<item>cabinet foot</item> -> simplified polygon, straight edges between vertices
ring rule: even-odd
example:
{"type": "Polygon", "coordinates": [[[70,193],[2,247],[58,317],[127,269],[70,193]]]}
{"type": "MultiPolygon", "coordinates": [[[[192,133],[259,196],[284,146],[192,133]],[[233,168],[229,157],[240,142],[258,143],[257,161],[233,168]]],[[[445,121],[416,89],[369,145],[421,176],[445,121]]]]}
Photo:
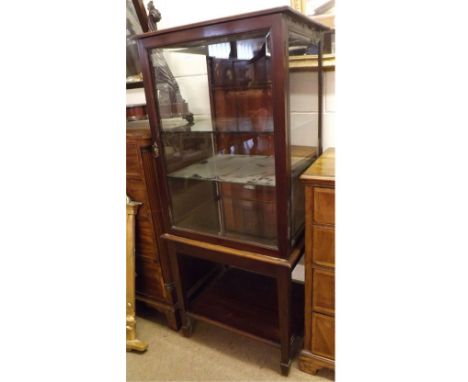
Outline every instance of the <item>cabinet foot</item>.
{"type": "Polygon", "coordinates": [[[164,315],[167,325],[173,330],[178,331],[180,327],[180,315],[178,310],[171,306],[167,304],[152,300],[141,296],[137,296],[137,310],[140,315],[151,320],[156,318],[153,315],[162,313],[164,315]]]}
{"type": "Polygon", "coordinates": [[[165,311],[164,313],[166,321],[168,325],[172,330],[177,331],[179,330],[180,326],[180,319],[178,313],[173,311],[165,311]]]}
{"type": "Polygon", "coordinates": [[[303,349],[300,354],[299,361],[299,369],[304,372],[314,375],[321,369],[324,368],[334,370],[335,366],[334,360],[327,359],[316,355],[309,352],[303,349]]]}
{"type": "Polygon", "coordinates": [[[193,324],[191,319],[187,317],[185,321],[186,321],[185,323],[182,327],[182,333],[184,337],[191,337],[193,332],[193,324]]]}
{"type": "Polygon", "coordinates": [[[182,327],[182,333],[184,337],[188,337],[187,338],[192,336],[193,331],[192,330],[192,326],[187,327],[183,326],[182,327]]]}
{"type": "Polygon", "coordinates": [[[285,376],[288,376],[290,371],[291,364],[291,360],[290,359],[288,363],[284,363],[282,362],[280,363],[281,369],[281,374],[285,376]]]}

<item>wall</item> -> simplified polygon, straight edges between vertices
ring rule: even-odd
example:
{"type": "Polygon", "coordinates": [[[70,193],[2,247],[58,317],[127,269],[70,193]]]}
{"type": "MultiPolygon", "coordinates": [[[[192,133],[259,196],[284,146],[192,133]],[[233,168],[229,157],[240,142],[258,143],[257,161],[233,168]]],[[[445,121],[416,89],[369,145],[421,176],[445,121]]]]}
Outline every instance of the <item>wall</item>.
{"type": "MultiPolygon", "coordinates": [[[[294,72],[290,73],[290,88],[291,94],[290,103],[292,124],[304,126],[303,133],[297,136],[295,144],[306,143],[313,145],[313,142],[308,142],[311,136],[307,134],[307,127],[311,125],[315,127],[315,122],[318,118],[317,85],[317,77],[312,73],[305,71],[300,72],[294,72]]],[[[322,139],[323,149],[335,146],[335,131],[334,127],[335,105],[335,71],[324,72],[323,91],[323,122],[322,139]]]]}

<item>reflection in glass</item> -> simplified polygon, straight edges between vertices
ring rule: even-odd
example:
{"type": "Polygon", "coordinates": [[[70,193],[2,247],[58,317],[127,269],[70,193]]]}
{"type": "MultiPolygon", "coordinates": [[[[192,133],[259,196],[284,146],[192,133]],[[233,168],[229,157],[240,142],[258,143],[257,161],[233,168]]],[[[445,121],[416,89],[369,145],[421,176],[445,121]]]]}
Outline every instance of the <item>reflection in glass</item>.
{"type": "Polygon", "coordinates": [[[139,59],[137,46],[136,42],[133,37],[138,34],[144,33],[143,32],[132,1],[130,0],[126,0],[126,73],[127,79],[131,80],[132,76],[141,76],[141,72],[139,63],[139,59]]]}
{"type": "MultiPolygon", "coordinates": [[[[315,112],[310,113],[295,114],[291,95],[294,94],[294,88],[289,88],[289,94],[291,107],[290,122],[290,140],[291,170],[291,243],[293,244],[304,225],[305,218],[304,195],[304,187],[299,178],[303,171],[312,164],[318,155],[319,140],[318,127],[318,105],[310,105],[310,109],[315,112]]],[[[291,32],[289,34],[289,55],[295,55],[299,52],[304,52],[311,49],[318,52],[319,46],[319,36],[318,31],[312,38],[291,32]]],[[[296,73],[292,73],[290,68],[289,78],[296,75],[305,76],[310,76],[310,84],[314,82],[314,75],[317,82],[318,72],[296,73]]],[[[294,82],[289,80],[290,87],[294,82]]]]}
{"type": "Polygon", "coordinates": [[[273,247],[277,247],[276,228],[276,184],[274,154],[274,132],[271,75],[271,60],[269,52],[269,35],[264,32],[170,47],[152,50],[151,57],[156,88],[157,109],[160,123],[169,194],[171,203],[170,213],[173,226],[197,232],[258,243],[273,247]],[[184,117],[189,105],[192,114],[191,120],[184,117]]]}

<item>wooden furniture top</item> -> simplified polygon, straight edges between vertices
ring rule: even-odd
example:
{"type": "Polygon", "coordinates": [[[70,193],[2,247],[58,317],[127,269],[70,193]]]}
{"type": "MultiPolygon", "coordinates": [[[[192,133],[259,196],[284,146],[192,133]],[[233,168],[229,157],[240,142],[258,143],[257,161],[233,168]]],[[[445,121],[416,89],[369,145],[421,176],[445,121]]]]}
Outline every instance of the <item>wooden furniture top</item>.
{"type": "Polygon", "coordinates": [[[280,13],[284,13],[287,14],[298,21],[322,31],[330,30],[328,27],[313,20],[301,13],[288,6],[282,6],[280,7],[272,8],[254,12],[247,13],[226,17],[199,22],[191,24],[168,28],[141,34],[134,37],[137,39],[145,38],[151,36],[165,34],[177,31],[185,30],[197,27],[206,27],[208,26],[226,22],[242,20],[246,18],[250,18],[280,13]]]}
{"type": "Polygon", "coordinates": [[[335,148],[328,148],[300,177],[301,180],[306,183],[319,182],[335,182],[335,148]]]}
{"type": "Polygon", "coordinates": [[[151,136],[150,126],[148,120],[137,120],[135,121],[131,121],[126,123],[126,133],[127,137],[134,137],[134,136],[146,138],[151,136]]]}
{"type": "Polygon", "coordinates": [[[204,258],[211,261],[221,262],[219,258],[211,256],[213,253],[225,258],[225,263],[231,265],[241,267],[239,262],[250,261],[255,261],[257,269],[259,274],[268,274],[270,270],[273,276],[279,267],[293,268],[299,260],[303,252],[303,240],[298,242],[288,258],[280,258],[259,253],[238,249],[228,247],[223,245],[215,244],[174,235],[169,233],[165,233],[160,236],[166,240],[183,245],[199,249],[200,257],[204,258]],[[265,272],[260,271],[265,269],[265,272]]]}

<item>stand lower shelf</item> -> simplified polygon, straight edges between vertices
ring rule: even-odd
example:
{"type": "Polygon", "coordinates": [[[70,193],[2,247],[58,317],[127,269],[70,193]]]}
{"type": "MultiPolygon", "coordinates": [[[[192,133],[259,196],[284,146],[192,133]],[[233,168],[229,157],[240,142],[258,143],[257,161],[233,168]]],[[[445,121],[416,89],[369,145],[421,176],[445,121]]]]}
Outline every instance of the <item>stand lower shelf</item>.
{"type": "MultiPolygon", "coordinates": [[[[280,338],[276,284],[275,279],[234,268],[230,268],[189,302],[188,315],[196,319],[208,322],[235,332],[276,346],[280,346],[280,338]]],[[[293,282],[292,291],[292,309],[293,314],[291,323],[292,335],[296,337],[302,335],[303,331],[304,307],[304,285],[293,282]]]]}

